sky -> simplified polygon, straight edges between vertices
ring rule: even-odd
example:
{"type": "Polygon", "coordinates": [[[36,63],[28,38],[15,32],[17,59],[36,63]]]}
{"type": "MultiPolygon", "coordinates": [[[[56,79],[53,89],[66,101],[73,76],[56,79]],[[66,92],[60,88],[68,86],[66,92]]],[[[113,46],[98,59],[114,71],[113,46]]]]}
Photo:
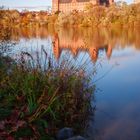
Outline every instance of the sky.
{"type": "MultiPolygon", "coordinates": [[[[0,6],[13,7],[26,7],[41,6],[51,6],[52,0],[0,0],[0,6]]],[[[128,3],[132,3],[134,1],[132,0],[122,0],[125,1],[128,3]]],[[[116,0],[114,1],[118,1],[120,0],[116,0]]]]}
{"type": "Polygon", "coordinates": [[[52,0],[0,0],[0,6],[3,6],[1,5],[8,7],[23,7],[30,6],[28,7],[33,6],[51,6],[52,0]]]}

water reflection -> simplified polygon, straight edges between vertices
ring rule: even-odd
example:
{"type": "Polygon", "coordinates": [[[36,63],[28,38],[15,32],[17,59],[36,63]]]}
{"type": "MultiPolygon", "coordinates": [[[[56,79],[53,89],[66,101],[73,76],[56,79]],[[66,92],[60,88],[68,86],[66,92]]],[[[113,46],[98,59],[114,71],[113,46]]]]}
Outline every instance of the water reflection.
{"type": "MultiPolygon", "coordinates": [[[[139,73],[140,69],[140,61],[139,63],[140,55],[140,41],[139,37],[140,29],[104,29],[94,29],[90,28],[82,29],[57,29],[51,28],[42,27],[38,28],[28,28],[12,29],[12,40],[17,41],[20,45],[21,41],[27,42],[27,49],[31,46],[30,42],[32,39],[35,43],[39,41],[39,44],[48,47],[48,46],[44,40],[50,40],[49,44],[52,50],[56,60],[60,60],[62,55],[66,54],[67,51],[71,54],[70,58],[78,60],[79,58],[79,63],[82,63],[80,58],[81,54],[86,53],[86,56],[96,64],[101,56],[104,60],[102,69],[98,70],[98,77],[102,76],[115,61],[121,65],[116,68],[107,76],[97,83],[97,88],[101,89],[103,94],[97,94],[95,98],[97,102],[96,101],[97,110],[95,113],[95,118],[91,118],[87,135],[91,140],[94,138],[104,140],[133,140],[138,140],[140,137],[139,133],[140,131],[140,126],[138,122],[140,121],[140,115],[139,111],[140,105],[139,101],[140,97],[140,87],[139,85],[140,81],[140,77],[139,73]]],[[[86,58],[83,60],[86,61],[86,58]]]]}
{"type": "Polygon", "coordinates": [[[119,30],[121,31],[102,29],[94,29],[89,28],[85,29],[77,30],[70,29],[72,30],[63,29],[59,30],[59,31],[54,37],[55,47],[54,51],[56,56],[60,56],[61,52],[61,50],[68,49],[70,50],[74,57],[75,56],[76,57],[80,51],[87,51],[94,62],[97,60],[100,49],[101,50],[105,51],[106,53],[107,58],[110,59],[112,52],[112,50],[116,48],[117,46],[121,46],[121,48],[125,48],[127,46],[136,47],[134,48],[140,49],[140,42],[139,37],[138,39],[139,34],[138,30],[119,30]]]}
{"type": "Polygon", "coordinates": [[[122,29],[124,30],[118,29],[111,29],[109,30],[104,28],[102,29],[94,29],[90,28],[84,29],[83,28],[75,30],[76,29],[62,29],[56,30],[53,28],[39,27],[37,27],[33,29],[31,28],[23,28],[13,29],[12,31],[12,35],[11,39],[18,42],[23,38],[26,39],[46,39],[50,36],[54,45],[53,49],[56,59],[59,59],[63,50],[69,50],[73,56],[73,57],[77,57],[77,55],[81,52],[88,52],[93,62],[96,62],[98,58],[100,50],[105,52],[108,59],[110,59],[113,49],[120,49],[121,46],[121,49],[128,47],[133,47],[137,49],[140,49],[140,42],[139,35],[140,29],[122,29]]]}

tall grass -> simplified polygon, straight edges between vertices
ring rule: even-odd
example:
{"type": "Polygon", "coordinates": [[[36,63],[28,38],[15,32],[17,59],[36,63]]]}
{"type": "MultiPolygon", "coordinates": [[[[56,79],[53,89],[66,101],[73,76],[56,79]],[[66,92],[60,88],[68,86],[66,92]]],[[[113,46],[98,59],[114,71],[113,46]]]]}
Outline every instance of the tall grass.
{"type": "Polygon", "coordinates": [[[30,54],[26,52],[22,52],[17,60],[10,59],[8,62],[7,56],[1,55],[0,61],[4,61],[3,62],[0,67],[0,125],[0,134],[1,138],[6,139],[10,137],[20,139],[18,138],[48,139],[52,139],[57,131],[65,126],[74,128],[79,133],[80,127],[84,128],[90,109],[90,98],[92,93],[94,92],[95,86],[89,86],[90,80],[90,76],[86,75],[85,66],[75,66],[70,60],[64,59],[60,64],[54,65],[53,59],[50,58],[45,50],[42,48],[41,54],[45,55],[45,60],[43,64],[39,57],[39,53],[36,54],[36,59],[30,54]],[[8,66],[4,69],[2,68],[6,65],[8,66]]]}

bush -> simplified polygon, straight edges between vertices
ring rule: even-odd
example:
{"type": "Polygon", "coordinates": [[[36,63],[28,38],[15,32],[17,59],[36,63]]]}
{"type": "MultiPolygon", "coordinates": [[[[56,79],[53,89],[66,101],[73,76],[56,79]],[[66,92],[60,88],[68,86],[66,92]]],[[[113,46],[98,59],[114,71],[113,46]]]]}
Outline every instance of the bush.
{"type": "Polygon", "coordinates": [[[0,65],[0,123],[0,134],[1,138],[6,139],[10,137],[20,139],[18,138],[51,139],[59,129],[66,126],[69,127],[73,127],[78,133],[80,130],[80,128],[85,126],[85,122],[87,118],[90,107],[90,95],[94,92],[95,86],[90,86],[90,77],[87,76],[83,66],[78,67],[73,65],[68,59],[64,59],[60,64],[54,64],[53,60],[48,57],[47,53],[42,47],[42,52],[44,52],[45,60],[43,65],[37,52],[36,59],[26,52],[21,52],[20,59],[14,60],[10,59],[6,56],[1,55],[0,59],[2,63],[0,65]],[[3,65],[7,66],[9,67],[3,67],[3,65]]]}

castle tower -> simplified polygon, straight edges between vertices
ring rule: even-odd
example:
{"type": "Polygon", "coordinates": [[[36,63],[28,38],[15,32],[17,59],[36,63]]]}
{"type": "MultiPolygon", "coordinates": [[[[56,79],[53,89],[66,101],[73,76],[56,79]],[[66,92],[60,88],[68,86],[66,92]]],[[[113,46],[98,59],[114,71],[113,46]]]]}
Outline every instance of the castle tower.
{"type": "Polygon", "coordinates": [[[52,11],[54,12],[59,11],[59,0],[52,0],[52,11]]]}

